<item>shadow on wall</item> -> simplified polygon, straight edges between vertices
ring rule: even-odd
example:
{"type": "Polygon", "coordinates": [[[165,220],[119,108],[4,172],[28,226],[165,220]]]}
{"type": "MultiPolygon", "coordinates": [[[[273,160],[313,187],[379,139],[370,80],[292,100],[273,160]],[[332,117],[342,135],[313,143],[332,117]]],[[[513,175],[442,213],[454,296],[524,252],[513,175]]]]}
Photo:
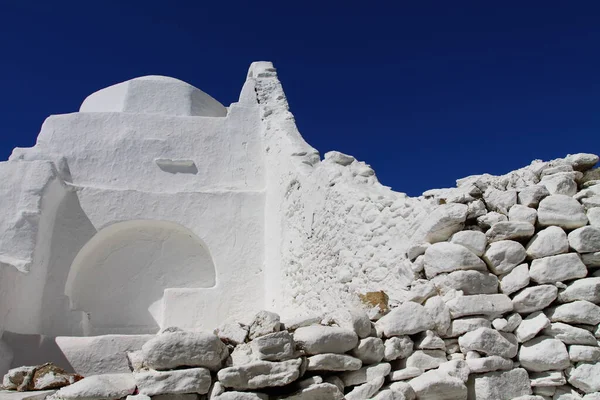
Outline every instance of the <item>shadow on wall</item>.
{"type": "Polygon", "coordinates": [[[156,333],[162,318],[162,299],[165,288],[206,288],[216,286],[216,275],[213,260],[205,244],[194,233],[180,225],[172,222],[147,220],[134,220],[113,224],[101,230],[83,246],[72,263],[65,286],[65,293],[70,301],[70,308],[84,313],[83,335],[156,333]]]}
{"type": "MultiPolygon", "coordinates": [[[[4,332],[0,339],[4,341],[9,348],[14,349],[11,368],[22,366],[37,365],[43,362],[51,362],[70,372],[75,372],[70,363],[56,343],[55,338],[42,335],[28,335],[9,332],[4,332]]],[[[5,371],[0,371],[0,373],[5,373],[5,371]]]]}

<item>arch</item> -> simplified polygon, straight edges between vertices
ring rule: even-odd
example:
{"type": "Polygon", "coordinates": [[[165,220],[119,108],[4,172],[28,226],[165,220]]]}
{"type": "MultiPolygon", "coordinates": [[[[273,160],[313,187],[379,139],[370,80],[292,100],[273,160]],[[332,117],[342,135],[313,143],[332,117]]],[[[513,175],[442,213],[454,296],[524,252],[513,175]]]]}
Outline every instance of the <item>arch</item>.
{"type": "Polygon", "coordinates": [[[133,220],[114,224],[102,229],[86,243],[73,260],[65,287],[65,294],[69,297],[71,309],[86,313],[88,326],[85,334],[136,333],[153,333],[158,330],[162,311],[162,297],[165,288],[204,288],[216,286],[216,275],[213,260],[205,244],[190,230],[173,222],[150,220],[133,220]]]}

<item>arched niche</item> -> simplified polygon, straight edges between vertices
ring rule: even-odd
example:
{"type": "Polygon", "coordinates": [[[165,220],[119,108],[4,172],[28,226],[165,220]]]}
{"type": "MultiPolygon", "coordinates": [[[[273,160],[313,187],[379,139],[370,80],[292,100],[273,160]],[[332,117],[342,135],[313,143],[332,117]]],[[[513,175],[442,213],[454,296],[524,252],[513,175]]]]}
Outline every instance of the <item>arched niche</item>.
{"type": "Polygon", "coordinates": [[[71,309],[86,313],[88,325],[84,330],[84,334],[92,335],[116,333],[126,334],[153,333],[159,329],[158,321],[162,312],[162,299],[164,288],[206,288],[215,286],[215,269],[212,258],[205,244],[187,228],[172,222],[148,220],[134,220],[113,224],[101,230],[84,245],[73,261],[65,287],[65,294],[69,297],[71,309]]]}

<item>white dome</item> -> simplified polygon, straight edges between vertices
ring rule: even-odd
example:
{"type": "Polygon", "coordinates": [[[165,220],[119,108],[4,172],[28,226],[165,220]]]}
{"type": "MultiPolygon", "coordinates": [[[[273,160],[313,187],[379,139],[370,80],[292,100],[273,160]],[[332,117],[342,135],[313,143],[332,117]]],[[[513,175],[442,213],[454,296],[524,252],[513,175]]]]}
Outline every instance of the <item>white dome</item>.
{"type": "Polygon", "coordinates": [[[80,112],[114,112],[169,115],[178,116],[191,116],[224,117],[228,112],[223,105],[206,93],[178,79],[162,76],[144,76],[113,85],[92,94],[85,99],[80,108],[80,112]]]}

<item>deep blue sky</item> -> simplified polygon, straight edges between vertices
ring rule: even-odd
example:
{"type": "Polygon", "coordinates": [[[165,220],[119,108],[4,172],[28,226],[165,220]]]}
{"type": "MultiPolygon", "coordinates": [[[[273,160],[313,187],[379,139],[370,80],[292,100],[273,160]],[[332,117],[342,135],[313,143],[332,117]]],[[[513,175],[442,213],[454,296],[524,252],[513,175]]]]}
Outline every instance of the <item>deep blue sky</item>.
{"type": "Polygon", "coordinates": [[[89,1],[0,0],[0,159],[6,159],[14,146],[31,147],[47,115],[74,112],[87,95],[106,86],[141,75],[156,74],[173,76],[197,86],[226,105],[237,100],[249,64],[256,59],[274,61],[304,139],[323,153],[333,149],[348,153],[372,165],[382,183],[415,196],[428,188],[453,186],[456,178],[479,173],[504,173],[529,163],[534,158],[549,159],[576,152],[600,152],[600,2],[594,1],[396,1],[177,1],[89,1]]]}

